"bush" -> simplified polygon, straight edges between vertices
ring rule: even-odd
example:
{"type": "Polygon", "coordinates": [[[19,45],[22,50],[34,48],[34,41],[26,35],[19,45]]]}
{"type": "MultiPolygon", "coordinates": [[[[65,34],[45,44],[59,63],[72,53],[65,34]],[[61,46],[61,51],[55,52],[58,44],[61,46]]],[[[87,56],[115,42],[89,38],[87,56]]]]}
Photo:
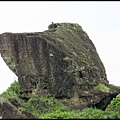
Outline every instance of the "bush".
{"type": "Polygon", "coordinates": [[[120,94],[118,94],[115,99],[114,97],[111,102],[106,109],[106,111],[109,111],[120,112],[120,94]]]}
{"type": "MultiPolygon", "coordinates": [[[[49,94],[43,97],[44,96],[38,97],[40,96],[34,96],[32,97],[26,102],[18,97],[18,96],[20,92],[20,87],[19,82],[15,81],[14,81],[8,89],[0,95],[0,97],[11,98],[15,98],[21,103],[23,107],[18,109],[21,110],[28,109],[31,113],[37,117],[42,118],[59,119],[120,119],[120,94],[115,97],[117,98],[113,98],[113,99],[106,109],[105,111],[99,110],[101,109],[92,108],[92,107],[84,109],[83,111],[76,110],[72,110],[72,111],[66,106],[62,103],[62,101],[57,99],[49,94]]],[[[99,85],[94,88],[97,89],[102,90],[109,91],[109,88],[108,88],[103,84],[100,83],[99,85]]]]}
{"type": "Polygon", "coordinates": [[[39,117],[44,116],[42,115],[46,114],[59,110],[63,112],[65,111],[69,111],[68,107],[63,104],[62,101],[59,100],[49,95],[46,96],[42,97],[44,96],[38,97],[40,96],[35,96],[31,97],[25,105],[25,108],[29,110],[35,115],[39,117]]]}
{"type": "Polygon", "coordinates": [[[46,119],[69,119],[80,118],[78,113],[74,111],[63,111],[65,112],[58,110],[52,112],[47,114],[46,114],[41,118],[46,119]]]}

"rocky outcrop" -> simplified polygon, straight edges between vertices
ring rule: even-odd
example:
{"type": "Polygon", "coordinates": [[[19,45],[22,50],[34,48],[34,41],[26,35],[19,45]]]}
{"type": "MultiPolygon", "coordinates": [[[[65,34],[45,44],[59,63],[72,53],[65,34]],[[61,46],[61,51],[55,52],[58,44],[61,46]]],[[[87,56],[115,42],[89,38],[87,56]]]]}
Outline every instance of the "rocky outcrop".
{"type": "MultiPolygon", "coordinates": [[[[103,98],[102,96],[101,100],[96,103],[92,103],[94,104],[90,103],[90,106],[87,107],[96,107],[94,108],[105,110],[110,103],[113,98],[117,98],[115,97],[119,94],[118,93],[108,94],[103,93],[103,98]]],[[[99,95],[99,94],[98,93],[98,95],[99,95]]]]}
{"type": "Polygon", "coordinates": [[[87,34],[82,28],[79,24],[71,23],[53,23],[47,27],[49,29],[43,32],[27,33],[4,33],[0,35],[0,51],[1,55],[8,66],[18,77],[19,82],[22,90],[20,97],[24,99],[28,99],[32,96],[36,94],[40,96],[50,93],[57,98],[63,100],[67,102],[71,108],[76,108],[80,109],[80,105],[87,106],[91,103],[98,103],[102,98],[111,94],[117,93],[116,88],[110,85],[107,79],[106,72],[103,64],[98,54],[94,45],[87,34]],[[106,90],[101,90],[95,89],[100,83],[109,89],[106,90]]]}
{"type": "Polygon", "coordinates": [[[20,110],[21,107],[22,109],[22,105],[15,99],[11,99],[9,100],[6,98],[1,97],[0,100],[1,104],[0,109],[0,113],[2,117],[2,119],[36,119],[38,118],[33,115],[27,110],[21,110],[23,109],[20,110]]]}

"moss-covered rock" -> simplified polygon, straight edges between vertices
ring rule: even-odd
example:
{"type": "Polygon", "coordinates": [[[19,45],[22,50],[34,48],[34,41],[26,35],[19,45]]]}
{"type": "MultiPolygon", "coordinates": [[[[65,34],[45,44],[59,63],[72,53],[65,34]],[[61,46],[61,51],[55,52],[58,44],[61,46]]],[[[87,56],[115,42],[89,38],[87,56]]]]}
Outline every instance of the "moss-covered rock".
{"type": "Polygon", "coordinates": [[[18,76],[18,80],[20,84],[21,91],[19,96],[23,99],[29,100],[32,96],[36,95],[40,96],[44,96],[49,93],[56,98],[60,99],[65,100],[69,107],[73,109],[78,109],[82,108],[81,105],[86,106],[94,101],[97,104],[105,95],[109,95],[117,92],[117,90],[109,85],[109,81],[107,79],[106,72],[103,64],[98,54],[94,45],[87,34],[78,23],[53,23],[48,27],[49,29],[43,32],[29,33],[4,33],[0,35],[0,51],[1,55],[6,63],[13,72],[18,76]],[[102,96],[98,95],[105,92],[93,89],[100,84],[104,84],[108,87],[110,92],[107,93],[102,96]],[[87,93],[82,91],[88,91],[87,93]]]}

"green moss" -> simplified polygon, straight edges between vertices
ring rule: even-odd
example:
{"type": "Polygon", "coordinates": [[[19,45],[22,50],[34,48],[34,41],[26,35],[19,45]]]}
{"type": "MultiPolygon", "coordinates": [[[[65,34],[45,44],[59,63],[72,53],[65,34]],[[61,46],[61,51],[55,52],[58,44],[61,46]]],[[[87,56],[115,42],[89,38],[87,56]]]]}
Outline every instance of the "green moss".
{"type": "Polygon", "coordinates": [[[85,64],[88,65],[88,63],[84,58],[80,58],[80,61],[85,64]]]}
{"type": "Polygon", "coordinates": [[[67,56],[66,57],[62,59],[65,61],[71,60],[71,58],[67,56]]]}
{"type": "Polygon", "coordinates": [[[106,85],[105,87],[105,84],[99,83],[98,85],[93,88],[96,90],[100,90],[104,92],[110,92],[110,87],[109,89],[106,85]]]}
{"type": "Polygon", "coordinates": [[[71,53],[76,56],[78,55],[74,52],[71,53]]]}
{"type": "Polygon", "coordinates": [[[88,91],[83,91],[83,93],[88,94],[90,92],[88,91]]]}

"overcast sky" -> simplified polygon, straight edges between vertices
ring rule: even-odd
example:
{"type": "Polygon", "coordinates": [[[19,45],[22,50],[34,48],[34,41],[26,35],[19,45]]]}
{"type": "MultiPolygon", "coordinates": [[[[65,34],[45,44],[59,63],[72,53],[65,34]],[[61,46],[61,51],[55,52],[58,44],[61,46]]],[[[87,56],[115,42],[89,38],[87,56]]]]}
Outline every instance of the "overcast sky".
{"type": "MultiPolygon", "coordinates": [[[[5,32],[20,33],[25,32],[41,32],[48,29],[48,25],[52,22],[58,23],[59,22],[67,22],[78,23],[88,35],[94,44],[106,70],[107,77],[110,84],[114,84],[115,85],[120,86],[120,71],[119,73],[120,67],[120,46],[119,42],[120,38],[120,2],[118,1],[107,1],[109,2],[101,1],[49,1],[27,1],[29,2],[21,1],[0,1],[0,34],[1,34],[5,32]]],[[[1,57],[0,58],[0,93],[8,88],[10,85],[17,77],[6,65],[1,57]]]]}

